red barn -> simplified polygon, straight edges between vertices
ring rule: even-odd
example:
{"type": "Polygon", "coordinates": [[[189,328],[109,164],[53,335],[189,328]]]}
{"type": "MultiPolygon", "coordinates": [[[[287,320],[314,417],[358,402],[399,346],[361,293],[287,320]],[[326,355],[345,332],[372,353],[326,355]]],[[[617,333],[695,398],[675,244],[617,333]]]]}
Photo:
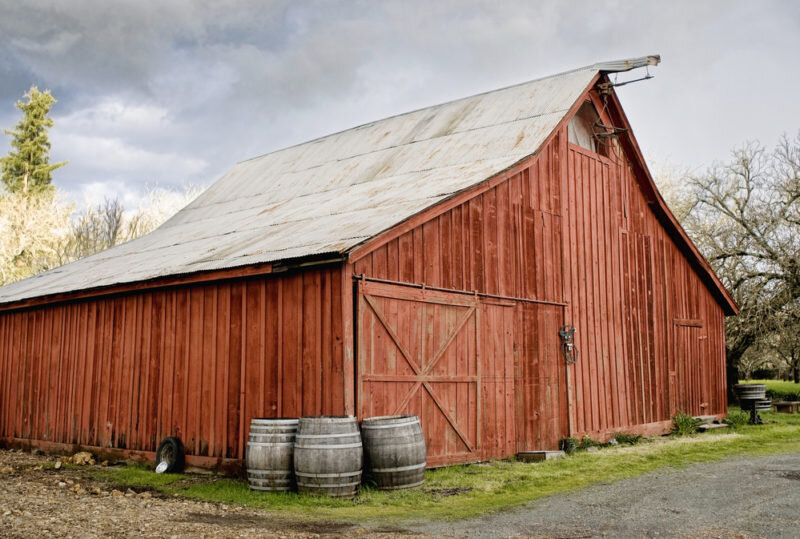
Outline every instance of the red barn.
{"type": "Polygon", "coordinates": [[[673,216],[655,186],[607,74],[655,64],[657,56],[593,66],[381,120],[240,163],[201,196],[150,235],[0,289],[0,439],[4,444],[62,451],[81,448],[151,458],[160,439],[172,435],[184,440],[190,465],[219,466],[241,461],[250,418],[333,414],[378,415],[413,412],[422,418],[431,466],[509,456],[519,451],[553,449],[566,436],[610,437],[615,431],[662,432],[678,410],[697,415],[726,414],[724,316],[737,313],[736,305],[673,216]],[[573,324],[577,354],[565,355],[558,329],[573,324]]]}

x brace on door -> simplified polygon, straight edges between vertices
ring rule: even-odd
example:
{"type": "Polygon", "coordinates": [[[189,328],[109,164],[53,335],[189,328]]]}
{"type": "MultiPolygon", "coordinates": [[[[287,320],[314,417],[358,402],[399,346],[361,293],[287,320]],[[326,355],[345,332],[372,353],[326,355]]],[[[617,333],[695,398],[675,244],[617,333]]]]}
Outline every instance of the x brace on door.
{"type": "Polygon", "coordinates": [[[373,297],[367,293],[361,293],[364,300],[388,334],[414,374],[410,375],[382,375],[366,374],[362,375],[362,381],[401,382],[409,382],[414,384],[394,411],[397,415],[404,410],[421,388],[425,390],[449,424],[470,452],[474,452],[478,448],[480,437],[480,415],[481,411],[480,398],[480,361],[477,362],[477,374],[473,376],[436,375],[433,371],[439,361],[472,317],[475,317],[475,327],[479,327],[479,310],[476,304],[469,305],[454,327],[427,364],[416,359],[409,351],[388,322],[380,306],[373,297]],[[477,406],[477,435],[475,443],[471,442],[452,416],[431,384],[438,382],[467,382],[476,384],[477,406]]]}

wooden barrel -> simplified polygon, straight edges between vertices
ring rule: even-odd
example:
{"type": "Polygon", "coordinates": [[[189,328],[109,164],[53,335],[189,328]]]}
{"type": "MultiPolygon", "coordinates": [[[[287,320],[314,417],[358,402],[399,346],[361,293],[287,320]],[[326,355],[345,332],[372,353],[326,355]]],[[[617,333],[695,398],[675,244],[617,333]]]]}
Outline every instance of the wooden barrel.
{"type": "Polygon", "coordinates": [[[377,488],[386,490],[418,487],[423,484],[426,461],[426,446],[419,418],[414,415],[399,415],[368,418],[362,421],[362,433],[365,457],[365,473],[369,482],[374,483],[377,488]]]}
{"type": "Polygon", "coordinates": [[[755,407],[756,411],[772,411],[772,403],[771,399],[761,399],[755,401],[755,407]]]}
{"type": "Polygon", "coordinates": [[[362,443],[357,421],[354,417],[319,416],[300,418],[296,437],[294,457],[294,468],[299,492],[337,497],[352,498],[357,494],[362,472],[363,452],[362,443]]]}
{"type": "Polygon", "coordinates": [[[733,387],[735,393],[740,400],[747,400],[764,399],[766,396],[766,384],[735,384],[733,387]]]}
{"type": "Polygon", "coordinates": [[[251,420],[246,456],[246,464],[248,480],[252,490],[271,491],[287,491],[293,488],[294,479],[292,469],[295,439],[298,423],[298,419],[277,419],[255,418],[251,420]]]}

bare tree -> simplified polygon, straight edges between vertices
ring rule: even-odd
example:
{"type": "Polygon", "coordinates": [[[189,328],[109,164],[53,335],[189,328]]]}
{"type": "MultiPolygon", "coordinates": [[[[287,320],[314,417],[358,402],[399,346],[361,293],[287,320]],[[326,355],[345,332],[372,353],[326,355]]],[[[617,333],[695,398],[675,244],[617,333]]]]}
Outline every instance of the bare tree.
{"type": "Polygon", "coordinates": [[[703,174],[688,178],[682,192],[692,200],[683,216],[682,224],[704,254],[741,308],[740,315],[727,319],[727,360],[730,368],[735,368],[746,352],[765,336],[787,331],[784,321],[788,312],[795,310],[800,297],[800,134],[793,139],[784,137],[775,150],[770,152],[757,144],[751,144],[734,152],[731,162],[715,166],[703,174]]]}
{"type": "Polygon", "coordinates": [[[783,370],[795,383],[800,383],[800,302],[796,302],[795,308],[786,310],[779,318],[780,329],[767,337],[767,341],[779,360],[782,364],[783,370]]]}
{"type": "Polygon", "coordinates": [[[0,193],[0,285],[8,284],[58,266],[62,263],[61,256],[63,245],[70,232],[70,216],[73,207],[59,201],[52,190],[42,190],[34,193],[16,192],[0,193]]]}
{"type": "Polygon", "coordinates": [[[135,211],[127,211],[118,199],[109,200],[78,213],[74,213],[74,206],[61,201],[54,189],[40,190],[33,192],[8,192],[0,190],[0,286],[19,280],[101,251],[148,233],[159,226],[201,193],[202,189],[187,187],[180,192],[157,189],[149,192],[144,202],[135,211]]]}
{"type": "MultiPolygon", "coordinates": [[[[737,367],[738,375],[738,379],[747,379],[751,379],[755,371],[777,371],[779,360],[777,355],[770,342],[765,339],[756,343],[747,350],[739,359],[737,367]]],[[[736,384],[739,380],[735,380],[731,382],[736,384]]]]}
{"type": "Polygon", "coordinates": [[[144,235],[156,229],[165,221],[201,193],[202,189],[191,187],[185,187],[182,192],[154,189],[148,192],[145,202],[135,211],[126,211],[119,199],[107,199],[102,203],[89,208],[74,217],[71,233],[61,253],[63,263],[94,254],[144,235]]]}
{"type": "Polygon", "coordinates": [[[123,236],[123,228],[124,208],[118,199],[106,199],[103,203],[89,208],[84,212],[78,215],[73,222],[70,236],[64,247],[62,256],[64,262],[84,257],[107,249],[119,243],[123,236]]]}

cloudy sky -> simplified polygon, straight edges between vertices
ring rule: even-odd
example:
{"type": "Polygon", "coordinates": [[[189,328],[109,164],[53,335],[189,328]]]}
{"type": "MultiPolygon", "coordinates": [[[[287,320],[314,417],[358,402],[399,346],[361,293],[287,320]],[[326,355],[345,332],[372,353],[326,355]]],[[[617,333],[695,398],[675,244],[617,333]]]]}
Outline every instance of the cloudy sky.
{"type": "MultiPolygon", "coordinates": [[[[55,173],[55,184],[79,202],[117,196],[133,206],[148,187],[179,188],[185,184],[208,185],[238,161],[368,121],[602,61],[661,53],[662,65],[650,70],[657,78],[618,89],[641,146],[650,160],[693,169],[727,157],[731,148],[753,139],[771,146],[783,132],[794,135],[800,130],[800,3],[793,1],[497,1],[449,0],[361,1],[133,0],[0,0],[0,126],[11,127],[19,118],[13,105],[32,83],[51,90],[58,101],[53,110],[52,158],[70,163],[55,173]]],[[[0,153],[6,153],[8,138],[4,137],[0,153]]]]}

